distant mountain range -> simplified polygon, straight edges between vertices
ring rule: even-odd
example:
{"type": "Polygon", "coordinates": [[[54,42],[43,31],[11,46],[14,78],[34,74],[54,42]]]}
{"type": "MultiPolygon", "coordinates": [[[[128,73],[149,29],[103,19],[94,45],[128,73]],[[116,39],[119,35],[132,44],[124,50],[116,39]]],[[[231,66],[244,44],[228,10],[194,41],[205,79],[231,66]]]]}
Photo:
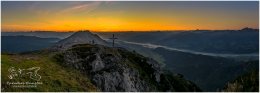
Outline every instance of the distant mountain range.
{"type": "MultiPolygon", "coordinates": [[[[174,48],[190,50],[201,52],[215,53],[230,54],[243,54],[258,53],[259,49],[259,33],[258,29],[243,28],[245,29],[237,30],[231,30],[209,31],[188,31],[164,32],[163,31],[159,32],[121,32],[113,33],[114,34],[121,40],[140,43],[147,43],[159,45],[162,45],[174,48]]],[[[102,33],[98,33],[101,37],[106,38],[110,38],[112,33],[104,33],[106,32],[102,33]]]]}
{"type": "Polygon", "coordinates": [[[22,52],[33,51],[41,49],[47,48],[53,45],[61,39],[57,38],[42,38],[34,36],[1,36],[1,52],[6,52],[17,53],[22,52]]]}
{"type": "MultiPolygon", "coordinates": [[[[240,30],[205,30],[183,31],[168,31],[146,32],[95,32],[100,38],[105,39],[109,39],[112,35],[113,34],[121,40],[140,43],[149,43],[153,44],[166,46],[174,48],[190,50],[194,51],[211,53],[232,54],[248,54],[257,53],[258,55],[259,49],[259,29],[245,28],[244,28],[240,30]]],[[[75,32],[46,32],[40,31],[42,32],[1,32],[3,37],[4,36],[15,36],[19,35],[30,36],[35,36],[45,38],[58,38],[63,39],[68,37],[74,33],[75,32]]]]}
{"type": "Polygon", "coordinates": [[[37,31],[33,32],[1,32],[1,36],[22,36],[20,35],[25,36],[34,36],[44,38],[56,38],[63,39],[67,37],[68,37],[74,33],[75,32],[61,32],[47,31],[37,31]]]}

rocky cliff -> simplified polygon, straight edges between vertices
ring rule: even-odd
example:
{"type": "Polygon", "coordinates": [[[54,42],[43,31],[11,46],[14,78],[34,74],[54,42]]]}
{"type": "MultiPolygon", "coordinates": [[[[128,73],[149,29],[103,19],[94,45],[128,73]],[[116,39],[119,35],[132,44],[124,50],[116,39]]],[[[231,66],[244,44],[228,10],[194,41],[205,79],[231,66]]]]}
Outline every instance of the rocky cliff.
{"type": "Polygon", "coordinates": [[[94,85],[102,91],[128,91],[126,92],[135,91],[201,91],[196,85],[191,82],[186,80],[180,75],[175,75],[171,73],[166,72],[161,69],[159,64],[151,58],[147,58],[134,52],[130,52],[124,49],[120,48],[112,48],[106,47],[102,45],[78,44],[79,45],[74,45],[66,50],[59,53],[54,57],[58,62],[64,66],[73,68],[79,71],[88,77],[94,85]]]}

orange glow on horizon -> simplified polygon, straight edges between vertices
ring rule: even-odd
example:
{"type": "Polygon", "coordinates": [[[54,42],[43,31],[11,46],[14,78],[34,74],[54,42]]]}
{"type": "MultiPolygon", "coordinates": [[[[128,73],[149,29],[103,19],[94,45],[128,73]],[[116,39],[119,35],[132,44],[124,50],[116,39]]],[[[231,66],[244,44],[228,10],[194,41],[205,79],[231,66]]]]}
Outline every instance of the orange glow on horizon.
{"type": "MultiPolygon", "coordinates": [[[[159,20],[159,22],[155,22],[154,20],[142,19],[144,20],[128,20],[117,18],[102,17],[94,18],[73,18],[67,17],[69,18],[65,20],[61,19],[52,20],[54,19],[44,19],[49,21],[46,23],[40,23],[42,22],[36,23],[27,23],[25,24],[23,23],[15,25],[11,24],[2,24],[2,31],[57,31],[64,32],[69,31],[88,30],[98,32],[120,31],[156,31],[161,30],[159,31],[170,30],[194,30],[198,29],[217,30],[223,30],[228,29],[237,30],[248,26],[243,25],[240,25],[234,26],[231,28],[226,27],[221,25],[218,25],[214,23],[210,24],[199,24],[192,21],[197,21],[195,20],[190,20],[190,23],[188,24],[179,20],[174,20],[175,24],[166,22],[163,20],[159,20]],[[171,24],[173,25],[168,25],[171,24]]],[[[258,26],[254,26],[253,28],[258,28],[258,26]]]]}
{"type": "Polygon", "coordinates": [[[2,6],[2,14],[1,31],[9,32],[22,31],[69,31],[87,30],[99,32],[120,31],[155,31],[184,30],[194,30],[198,29],[213,30],[237,30],[242,28],[247,27],[258,29],[259,24],[258,7],[258,3],[250,2],[247,4],[243,2],[196,2],[159,2],[161,3],[153,2],[90,2],[86,1],[82,2],[41,2],[36,1],[34,2],[3,2],[1,8],[2,6]],[[254,5],[249,7],[248,5],[254,5]]]}
{"type": "MultiPolygon", "coordinates": [[[[2,24],[2,31],[53,31],[64,32],[69,31],[88,30],[98,32],[120,31],[158,31],[181,30],[194,30],[198,29],[217,30],[226,30],[222,28],[224,27],[219,26],[205,25],[186,25],[176,21],[179,24],[169,25],[166,23],[159,23],[147,21],[134,21],[136,22],[130,21],[124,21],[116,19],[106,18],[97,18],[95,19],[86,19],[89,21],[79,20],[81,19],[75,20],[68,20],[70,19],[64,20],[53,20],[49,23],[34,23],[26,25],[14,25],[2,24]]],[[[237,30],[247,26],[240,25],[242,26],[237,26],[230,29],[234,30],[237,30]]]]}

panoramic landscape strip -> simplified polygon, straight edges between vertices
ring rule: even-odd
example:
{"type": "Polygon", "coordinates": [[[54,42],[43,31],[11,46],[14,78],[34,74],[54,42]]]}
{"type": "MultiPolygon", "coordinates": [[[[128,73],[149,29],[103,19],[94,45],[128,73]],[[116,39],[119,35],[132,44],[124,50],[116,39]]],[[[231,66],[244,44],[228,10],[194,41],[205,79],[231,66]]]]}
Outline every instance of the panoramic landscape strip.
{"type": "Polygon", "coordinates": [[[259,1],[1,1],[1,92],[259,92],[259,1]]]}

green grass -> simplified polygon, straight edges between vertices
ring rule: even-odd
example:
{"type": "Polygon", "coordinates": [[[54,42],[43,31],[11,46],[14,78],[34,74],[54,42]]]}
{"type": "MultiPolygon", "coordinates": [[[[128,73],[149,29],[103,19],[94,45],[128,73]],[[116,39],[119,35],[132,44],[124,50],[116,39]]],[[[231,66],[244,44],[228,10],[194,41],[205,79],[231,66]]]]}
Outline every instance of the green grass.
{"type": "Polygon", "coordinates": [[[66,68],[62,66],[61,66],[53,60],[52,56],[48,54],[44,54],[38,53],[40,54],[24,54],[20,55],[16,54],[17,55],[3,54],[1,56],[1,71],[2,87],[1,91],[15,91],[19,92],[24,91],[73,91],[98,91],[98,89],[92,84],[88,78],[79,72],[75,70],[70,68],[66,68]],[[33,80],[25,76],[25,77],[13,79],[9,79],[8,76],[9,74],[8,69],[11,67],[25,69],[33,67],[40,67],[40,69],[37,73],[42,76],[39,82],[41,82],[44,84],[39,85],[35,88],[18,88],[7,85],[7,82],[35,82],[35,80],[33,80]]]}

